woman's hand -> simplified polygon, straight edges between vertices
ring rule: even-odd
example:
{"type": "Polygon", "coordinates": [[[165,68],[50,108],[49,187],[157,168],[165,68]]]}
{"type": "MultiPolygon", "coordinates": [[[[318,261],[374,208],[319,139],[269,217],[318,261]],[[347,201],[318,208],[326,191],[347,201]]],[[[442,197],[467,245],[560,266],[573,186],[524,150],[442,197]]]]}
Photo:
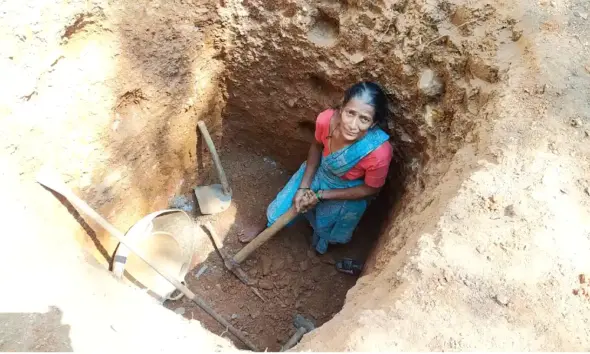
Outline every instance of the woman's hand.
{"type": "Polygon", "coordinates": [[[294,201],[296,210],[299,213],[305,213],[313,208],[317,205],[319,201],[316,195],[312,190],[306,189],[301,189],[297,191],[294,201]]]}
{"type": "Polygon", "coordinates": [[[293,200],[295,208],[298,213],[300,213],[301,207],[301,205],[306,198],[306,192],[310,190],[307,189],[298,189],[293,200]]]}

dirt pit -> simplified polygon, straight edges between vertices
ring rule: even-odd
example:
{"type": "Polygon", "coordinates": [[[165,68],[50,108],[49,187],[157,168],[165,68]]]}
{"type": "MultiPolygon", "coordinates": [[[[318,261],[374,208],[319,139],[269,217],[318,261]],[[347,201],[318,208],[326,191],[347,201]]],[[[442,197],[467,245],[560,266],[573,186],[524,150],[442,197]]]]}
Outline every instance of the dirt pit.
{"type": "MultiPolygon", "coordinates": [[[[329,250],[333,259],[372,247],[366,236],[380,237],[359,280],[335,273],[332,266],[307,255],[310,229],[304,224],[283,232],[253,255],[246,267],[259,280],[269,281],[263,304],[223,267],[215,252],[204,252],[207,269],[196,279],[201,264],[188,277],[190,287],[251,338],[262,349],[276,350],[292,331],[292,316],[297,313],[316,318],[318,327],[294,349],[304,351],[579,351],[590,347],[588,302],[579,276],[590,270],[590,159],[588,31],[588,1],[493,2],[478,0],[299,1],[279,3],[275,1],[69,1],[67,5],[29,0],[2,1],[4,54],[0,62],[10,87],[0,91],[2,183],[7,229],[19,236],[2,239],[0,285],[21,290],[3,293],[0,312],[48,314],[56,306],[71,329],[73,351],[117,347],[142,352],[144,348],[218,351],[230,347],[227,332],[186,300],[165,305],[194,320],[190,322],[154,304],[151,309],[130,297],[117,298],[121,290],[103,278],[117,243],[103,228],[65,205],[35,182],[35,175],[44,164],[52,164],[76,194],[123,232],[152,211],[165,209],[173,196],[191,197],[194,185],[212,183],[216,178],[196,180],[212,170],[195,128],[199,120],[206,123],[221,153],[235,192],[232,210],[211,218],[230,255],[238,250],[237,234],[264,221],[265,207],[305,156],[316,115],[331,105],[356,80],[379,81],[398,102],[390,128],[395,130],[392,143],[407,155],[399,164],[410,172],[403,189],[383,191],[386,207],[375,204],[357,233],[350,245],[329,250]],[[89,271],[82,250],[94,256],[105,272],[89,271]],[[231,145],[239,141],[255,153],[231,145]],[[265,156],[277,160],[277,167],[264,160],[265,156]],[[271,270],[264,276],[263,263],[271,270]]],[[[46,343],[50,327],[28,337],[36,345],[46,343]]],[[[27,344],[18,344],[20,330],[8,342],[27,352],[27,344]]]]}
{"type": "MultiPolygon", "coordinates": [[[[274,238],[257,250],[244,262],[242,267],[252,279],[258,281],[258,289],[266,300],[265,303],[225,268],[219,255],[214,252],[207,259],[192,270],[186,277],[187,287],[204,298],[220,314],[231,321],[234,326],[245,332],[261,350],[278,351],[294,332],[293,317],[299,313],[319,326],[331,319],[343,306],[347,291],[356,283],[357,277],[337,272],[334,262],[344,256],[362,260],[367,258],[377,234],[374,230],[379,227],[381,214],[375,211],[382,202],[378,200],[369,209],[350,243],[330,246],[327,254],[320,256],[310,247],[312,230],[306,220],[302,219],[278,233],[274,238]]],[[[293,173],[269,157],[249,152],[235,145],[218,150],[233,191],[232,205],[227,211],[211,216],[196,216],[197,221],[210,221],[223,241],[224,250],[230,255],[236,254],[243,246],[238,239],[238,235],[266,224],[266,208],[293,173]]],[[[240,341],[233,337],[218,323],[187,298],[176,301],[166,301],[165,306],[189,319],[197,319],[211,332],[229,337],[237,347],[246,349],[240,341]]],[[[195,198],[190,192],[181,199],[189,200],[195,216],[200,214],[195,198]]],[[[203,184],[218,183],[216,175],[203,179],[203,184]]]]}

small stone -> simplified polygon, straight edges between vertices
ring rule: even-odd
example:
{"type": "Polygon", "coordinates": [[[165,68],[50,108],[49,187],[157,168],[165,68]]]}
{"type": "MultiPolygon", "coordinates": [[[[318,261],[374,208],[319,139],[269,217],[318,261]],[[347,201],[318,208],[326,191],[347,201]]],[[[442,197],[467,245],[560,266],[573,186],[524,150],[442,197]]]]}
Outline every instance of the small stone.
{"type": "Polygon", "coordinates": [[[311,261],[312,264],[315,265],[319,264],[321,262],[320,259],[319,260],[316,256],[315,258],[312,258],[311,261]]]}
{"type": "Polygon", "coordinates": [[[277,258],[279,259],[275,259],[272,264],[272,270],[274,271],[278,271],[282,269],[283,269],[285,262],[286,261],[282,258],[277,258]]]}
{"type": "Polygon", "coordinates": [[[572,291],[573,295],[578,295],[579,291],[579,289],[573,289],[572,291]]]}
{"type": "Polygon", "coordinates": [[[513,30],[512,32],[511,39],[515,42],[519,40],[522,36],[523,32],[522,30],[513,30]]]}
{"type": "Polygon", "coordinates": [[[180,315],[184,315],[185,311],[186,311],[184,307],[180,307],[174,310],[175,313],[180,315]]]}
{"type": "Polygon", "coordinates": [[[586,282],[585,275],[586,274],[579,274],[579,276],[578,276],[580,284],[584,284],[586,282]]]}
{"type": "Polygon", "coordinates": [[[506,207],[505,208],[504,212],[505,216],[513,217],[516,216],[516,211],[515,213],[514,205],[511,204],[506,207]]]}
{"type": "Polygon", "coordinates": [[[256,319],[258,316],[259,318],[260,312],[261,311],[256,311],[250,314],[250,315],[252,319],[256,319]]]}
{"type": "Polygon", "coordinates": [[[258,286],[262,289],[267,290],[271,290],[274,288],[274,284],[269,280],[263,279],[258,282],[258,286]]]}
{"type": "Polygon", "coordinates": [[[237,314],[232,314],[231,317],[232,320],[238,319],[239,317],[239,315],[237,314]]]}
{"type": "Polygon", "coordinates": [[[221,292],[222,288],[220,284],[216,284],[215,287],[219,290],[220,290],[221,292]]]}
{"type": "Polygon", "coordinates": [[[350,62],[355,65],[360,63],[364,61],[365,58],[363,54],[358,52],[349,57],[350,62]]]}
{"type": "Polygon", "coordinates": [[[430,69],[426,69],[421,73],[418,85],[419,90],[425,95],[429,97],[435,97],[439,95],[443,92],[443,85],[442,83],[434,71],[430,69]]]}
{"type": "Polygon", "coordinates": [[[248,272],[251,277],[256,277],[258,273],[258,269],[254,268],[253,268],[248,271],[250,272],[248,272]]]}
{"type": "Polygon", "coordinates": [[[303,306],[303,304],[301,300],[297,300],[295,304],[295,308],[297,309],[301,309],[303,306]]]}
{"type": "Polygon", "coordinates": [[[289,285],[289,281],[287,280],[282,280],[278,282],[277,281],[276,286],[281,289],[287,287],[289,285]]]}
{"type": "Polygon", "coordinates": [[[287,101],[287,105],[291,108],[293,108],[295,105],[297,101],[297,98],[292,98],[287,101]]]}
{"type": "Polygon", "coordinates": [[[270,273],[272,264],[272,259],[269,257],[265,255],[262,255],[260,259],[261,260],[261,264],[262,274],[266,276],[267,275],[270,273]]]}
{"type": "Polygon", "coordinates": [[[500,294],[496,294],[498,295],[495,295],[494,300],[499,304],[503,306],[508,306],[509,302],[510,304],[510,299],[504,295],[500,294]]]}
{"type": "Polygon", "coordinates": [[[579,127],[581,125],[581,121],[577,118],[572,118],[570,121],[570,125],[573,127],[579,127]]]}
{"type": "Polygon", "coordinates": [[[306,260],[300,262],[299,267],[301,271],[305,271],[309,269],[309,262],[306,258],[306,260]]]}

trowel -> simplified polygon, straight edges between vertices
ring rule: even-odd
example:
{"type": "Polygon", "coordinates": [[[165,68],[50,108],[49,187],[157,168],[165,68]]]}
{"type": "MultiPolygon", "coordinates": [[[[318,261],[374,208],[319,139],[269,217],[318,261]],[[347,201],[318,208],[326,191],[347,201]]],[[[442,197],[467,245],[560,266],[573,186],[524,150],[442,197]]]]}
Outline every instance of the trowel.
{"type": "Polygon", "coordinates": [[[219,213],[228,209],[231,203],[232,193],[220,160],[215,147],[204,122],[199,121],[198,126],[209,150],[212,156],[219,180],[221,184],[215,184],[207,186],[199,186],[194,189],[201,213],[206,215],[219,213]]]}

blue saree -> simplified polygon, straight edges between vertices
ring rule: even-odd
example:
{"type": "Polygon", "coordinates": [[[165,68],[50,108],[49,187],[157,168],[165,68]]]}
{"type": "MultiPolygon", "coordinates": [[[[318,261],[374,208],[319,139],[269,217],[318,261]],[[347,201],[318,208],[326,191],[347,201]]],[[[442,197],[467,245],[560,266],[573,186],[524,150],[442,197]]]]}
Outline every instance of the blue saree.
{"type": "MultiPolygon", "coordinates": [[[[313,245],[318,253],[324,254],[327,250],[329,244],[349,242],[355,229],[367,207],[368,201],[363,199],[360,200],[330,200],[319,203],[315,208],[305,214],[314,231],[313,240],[313,245]]],[[[364,137],[349,146],[321,158],[320,164],[310,187],[313,191],[335,189],[350,188],[364,184],[363,179],[347,180],[341,178],[362,159],[389,139],[389,136],[381,129],[375,126],[364,137]]],[[[305,161],[299,169],[291,178],[267,209],[268,226],[270,226],[292,206],[293,200],[302,180],[306,166],[305,161]]]]}

